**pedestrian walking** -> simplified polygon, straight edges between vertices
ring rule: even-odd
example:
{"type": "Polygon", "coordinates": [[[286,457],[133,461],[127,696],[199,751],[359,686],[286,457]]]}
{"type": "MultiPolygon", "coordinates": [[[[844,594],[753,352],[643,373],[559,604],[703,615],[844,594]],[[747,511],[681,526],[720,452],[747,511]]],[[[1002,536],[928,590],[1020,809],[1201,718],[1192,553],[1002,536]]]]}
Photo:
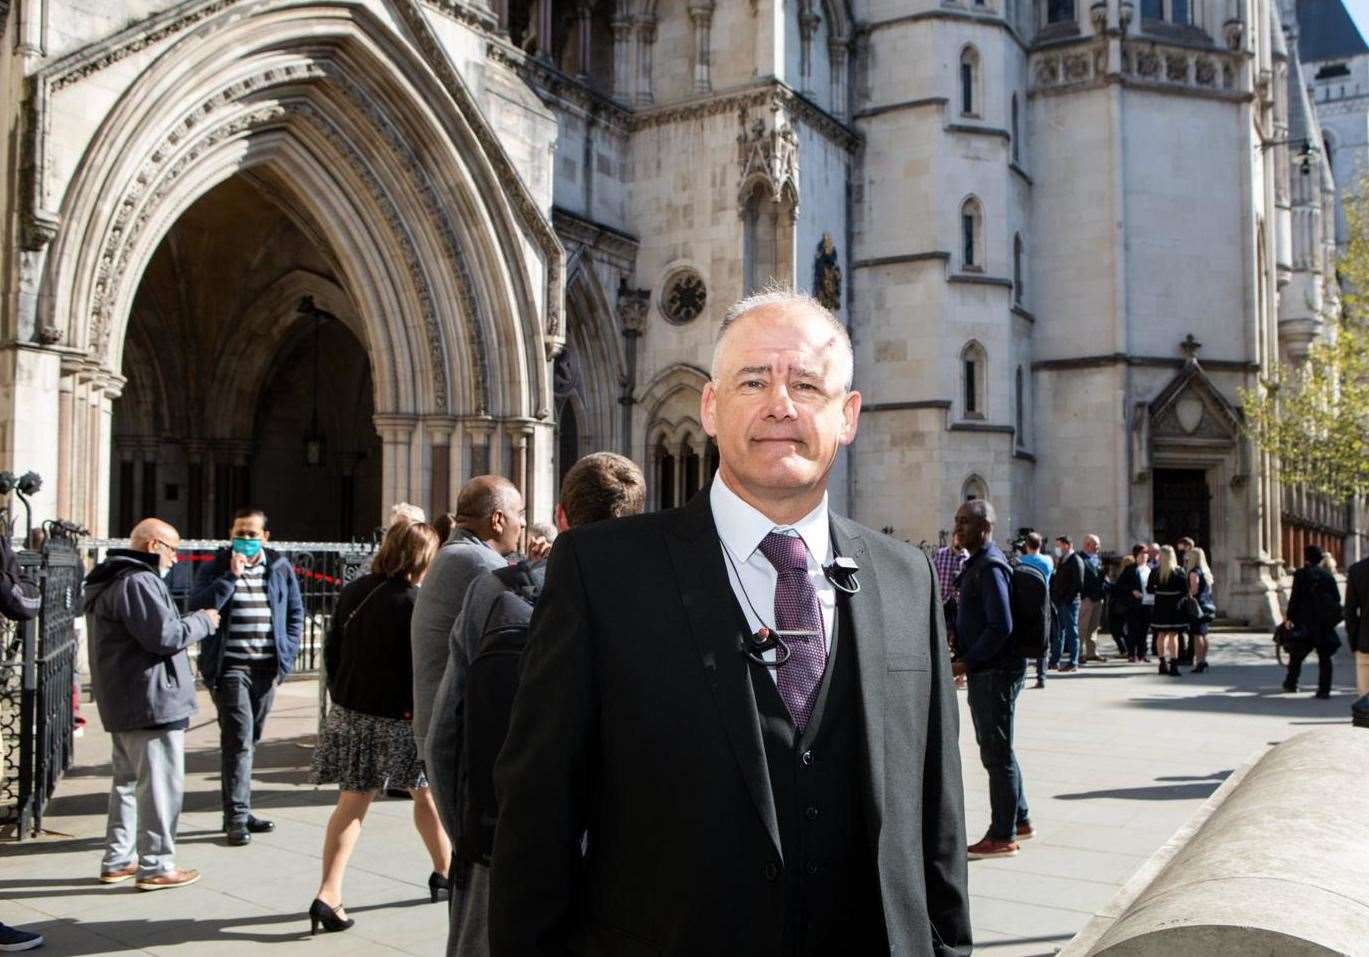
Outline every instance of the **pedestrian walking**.
{"type": "Polygon", "coordinates": [[[1339,589],[1334,577],[1319,565],[1325,557],[1322,549],[1314,544],[1304,548],[1304,565],[1294,573],[1292,588],[1285,618],[1297,631],[1299,639],[1289,653],[1288,668],[1282,690],[1292,693],[1297,691],[1303,661],[1314,650],[1318,658],[1318,682],[1316,698],[1330,698],[1333,677],[1333,656],[1341,644],[1334,628],[1342,619],[1343,611],[1339,589]]]}
{"type": "Polygon", "coordinates": [[[958,622],[964,645],[962,659],[952,667],[968,675],[968,701],[982,764],[988,774],[991,817],[987,834],[966,851],[970,860],[1016,856],[1020,841],[1034,836],[1020,770],[1013,747],[1015,707],[1025,678],[1025,661],[1013,645],[1010,597],[1011,566],[991,537],[996,513],[987,499],[976,499],[963,504],[954,516],[959,539],[972,551],[961,577],[961,600],[958,622]]]}
{"type": "Polygon", "coordinates": [[[1098,653],[1096,635],[1104,623],[1103,613],[1107,587],[1107,582],[1102,563],[1100,537],[1094,534],[1087,534],[1084,539],[1082,552],[1079,557],[1082,562],[1082,578],[1078,622],[1079,640],[1083,661],[1102,661],[1106,658],[1098,653]]]}
{"type": "Polygon", "coordinates": [[[1171,545],[1160,546],[1159,564],[1146,583],[1146,593],[1154,595],[1155,600],[1150,627],[1155,638],[1160,673],[1176,677],[1181,675],[1178,664],[1180,633],[1188,630],[1188,621],[1179,607],[1181,599],[1188,594],[1188,577],[1178,565],[1175,550],[1171,545]]]}
{"type": "Polygon", "coordinates": [[[852,389],[853,352],[845,325],[809,296],[774,290],[733,305],[722,322],[701,404],[702,428],[718,442],[719,468],[710,485],[682,508],[571,529],[557,537],[533,620],[506,742],[494,772],[499,801],[489,909],[491,952],[499,957],[557,953],[687,955],[736,954],[920,954],[969,952],[970,934],[956,698],[951,683],[930,555],[831,512],[826,492],[838,448],[855,440],[861,396],[852,389]]]}
{"type": "MultiPolygon", "coordinates": [[[[1023,553],[1018,560],[1035,568],[1041,572],[1048,587],[1055,568],[1051,556],[1043,553],[1043,538],[1038,532],[1031,531],[1026,534],[1023,544],[1023,553]]],[[[1045,687],[1046,661],[1042,658],[1035,659],[1036,676],[1034,688],[1040,689],[1045,687]]]]}
{"type": "Polygon", "coordinates": [[[1125,628],[1128,650],[1128,660],[1132,663],[1148,663],[1149,629],[1154,596],[1147,591],[1147,583],[1152,570],[1147,560],[1148,553],[1146,545],[1136,544],[1131,548],[1130,563],[1123,566],[1113,593],[1126,596],[1126,619],[1125,628]],[[1146,604],[1147,596],[1152,600],[1146,604]]]}
{"type": "MultiPolygon", "coordinates": [[[[452,634],[448,664],[436,697],[429,732],[430,772],[440,815],[458,850],[459,871],[454,875],[447,952],[452,957],[485,957],[489,954],[488,921],[489,879],[498,809],[493,780],[494,762],[509,728],[507,707],[517,690],[517,674],[532,614],[545,580],[546,561],[540,560],[490,572],[473,582],[452,634]]],[[[562,483],[554,530],[543,530],[539,538],[554,539],[558,531],[641,513],[645,502],[645,481],[640,469],[628,458],[611,452],[596,452],[585,456],[568,470],[562,483]]]]}
{"type": "Polygon", "coordinates": [[[340,594],[324,646],[332,703],[314,752],[312,778],[314,784],[339,784],[339,798],[325,830],[321,883],[309,911],[311,934],[345,930],[354,925],[343,907],[342,886],[347,864],[360,836],[363,821],[377,791],[393,788],[407,790],[413,799],[413,822],[430,856],[429,892],[433,903],[447,896],[451,846],[433,803],[412,730],[413,688],[410,628],[417,592],[440,546],[436,530],[422,522],[392,525],[375,556],[371,572],[348,585],[340,594]]]}
{"type": "Polygon", "coordinates": [[[419,591],[413,613],[410,637],[414,676],[413,701],[413,732],[420,755],[426,755],[426,734],[432,703],[447,663],[450,631],[459,615],[470,583],[485,572],[507,566],[507,558],[517,550],[525,523],[524,502],[520,491],[506,478],[495,475],[481,475],[468,480],[458,495],[455,530],[439,551],[430,568],[427,586],[419,591]]]}
{"type": "Polygon", "coordinates": [[[1364,616],[1365,605],[1369,600],[1369,557],[1350,565],[1346,572],[1344,615],[1347,636],[1356,670],[1356,686],[1358,695],[1369,695],[1369,625],[1364,616]]]}
{"type": "MultiPolygon", "coordinates": [[[[933,555],[933,566],[936,572],[940,589],[941,609],[946,622],[948,644],[952,658],[956,658],[957,650],[955,631],[955,621],[958,605],[958,578],[969,555],[968,551],[960,546],[953,532],[949,543],[940,547],[933,555]]],[[[955,676],[955,684],[958,689],[966,686],[964,676],[955,676]]]]}
{"type": "Polygon", "coordinates": [[[181,539],[174,526],[151,517],[133,527],[128,548],[116,548],[85,577],[84,608],[89,645],[92,686],[102,723],[112,738],[112,782],[109,796],[105,850],[98,879],[107,884],[132,879],[141,891],[189,886],[201,877],[197,870],[178,868],[175,861],[175,837],[184,794],[184,739],[190,716],[197,711],[195,683],[186,648],[209,637],[220,626],[220,615],[213,607],[180,616],[163,579],[176,562],[181,539]]]}
{"type": "Polygon", "coordinates": [[[1050,594],[1057,628],[1052,633],[1051,656],[1050,666],[1062,672],[1072,672],[1080,666],[1079,630],[1079,616],[1085,573],[1084,563],[1081,556],[1073,550],[1071,539],[1063,535],[1055,539],[1056,571],[1050,582],[1050,594]]]}
{"type": "MultiPolygon", "coordinates": [[[[0,534],[0,616],[14,622],[27,621],[37,617],[41,609],[40,593],[37,584],[21,573],[17,558],[13,551],[8,534],[0,534]]],[[[46,942],[41,934],[0,923],[0,952],[15,952],[36,949],[46,942]]],[[[9,695],[0,696],[0,758],[7,753],[3,730],[11,721],[9,695]]]]}
{"type": "Polygon", "coordinates": [[[1209,643],[1208,636],[1210,625],[1215,617],[1215,606],[1213,600],[1213,577],[1204,549],[1193,544],[1185,551],[1185,567],[1188,579],[1188,594],[1191,600],[1189,605],[1190,625],[1188,631],[1193,650],[1194,664],[1191,673],[1203,673],[1209,669],[1208,660],[1209,643]]]}
{"type": "Polygon", "coordinates": [[[304,612],[299,585],[289,558],[267,545],[270,539],[267,514],[259,507],[238,508],[229,531],[230,547],[220,548],[198,572],[190,599],[191,609],[215,609],[223,616],[219,628],[202,646],[198,665],[216,708],[220,733],[222,826],[230,846],[247,846],[254,835],[274,831],[275,823],[252,814],[251,779],[255,751],[274,701],[276,687],[292,670],[303,630],[304,612]]]}

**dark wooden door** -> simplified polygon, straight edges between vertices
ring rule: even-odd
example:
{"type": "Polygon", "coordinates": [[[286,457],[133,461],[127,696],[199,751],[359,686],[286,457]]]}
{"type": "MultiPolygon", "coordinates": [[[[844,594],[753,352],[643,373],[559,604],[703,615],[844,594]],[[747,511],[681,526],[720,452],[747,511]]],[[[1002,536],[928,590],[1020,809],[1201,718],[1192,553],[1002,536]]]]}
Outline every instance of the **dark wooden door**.
{"type": "Polygon", "coordinates": [[[1172,545],[1180,538],[1186,536],[1193,538],[1198,546],[1205,550],[1210,565],[1214,559],[1211,549],[1211,494],[1207,481],[1207,472],[1199,469],[1156,469],[1153,480],[1153,539],[1163,545],[1172,545]]]}

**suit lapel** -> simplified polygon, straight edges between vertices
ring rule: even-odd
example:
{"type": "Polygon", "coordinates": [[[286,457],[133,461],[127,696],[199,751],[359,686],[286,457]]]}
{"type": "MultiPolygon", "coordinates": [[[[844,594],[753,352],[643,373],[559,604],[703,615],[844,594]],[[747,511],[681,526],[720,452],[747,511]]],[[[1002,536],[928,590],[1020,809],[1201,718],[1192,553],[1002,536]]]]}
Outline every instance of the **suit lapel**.
{"type": "Polygon", "coordinates": [[[872,846],[876,847],[883,821],[885,784],[884,719],[884,686],[886,666],[883,611],[878,578],[867,547],[857,528],[843,518],[833,515],[832,520],[835,553],[853,558],[859,565],[858,578],[861,590],[847,599],[853,635],[846,635],[843,640],[853,640],[859,675],[859,694],[867,748],[868,788],[867,800],[872,846]]]}
{"type": "Polygon", "coordinates": [[[782,857],[778,820],[765,757],[760,723],[746,657],[744,619],[739,618],[732,588],[722,561],[721,545],[713,519],[707,488],[696,495],[679,514],[677,526],[667,540],[683,604],[722,721],[749,792],[776,851],[782,857]]]}

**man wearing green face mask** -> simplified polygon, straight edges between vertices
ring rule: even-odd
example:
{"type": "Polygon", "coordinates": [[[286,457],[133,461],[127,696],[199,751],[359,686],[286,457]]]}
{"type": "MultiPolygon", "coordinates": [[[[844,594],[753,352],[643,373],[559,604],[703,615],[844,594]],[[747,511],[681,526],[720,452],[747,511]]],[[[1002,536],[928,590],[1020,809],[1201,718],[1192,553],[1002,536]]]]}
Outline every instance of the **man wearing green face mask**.
{"type": "Polygon", "coordinates": [[[266,545],[270,536],[264,511],[251,507],[237,510],[230,532],[231,546],[219,549],[212,560],[200,568],[191,597],[191,608],[217,608],[223,616],[216,634],[203,643],[199,667],[217,708],[221,741],[223,826],[231,846],[250,844],[252,834],[273,831],[274,823],[251,814],[251,776],[254,750],[273,702],[276,685],[290,672],[299,646],[304,616],[299,586],[289,559],[266,545]]]}

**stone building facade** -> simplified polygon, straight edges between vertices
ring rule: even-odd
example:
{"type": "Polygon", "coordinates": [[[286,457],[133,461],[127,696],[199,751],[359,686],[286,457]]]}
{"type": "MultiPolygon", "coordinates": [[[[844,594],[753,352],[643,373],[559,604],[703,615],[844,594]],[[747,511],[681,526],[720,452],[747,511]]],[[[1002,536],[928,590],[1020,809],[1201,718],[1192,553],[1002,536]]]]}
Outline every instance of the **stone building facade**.
{"type": "Polygon", "coordinates": [[[0,220],[5,226],[0,462],[51,476],[38,507],[117,534],[141,513],[160,512],[192,535],[222,534],[229,509],[249,497],[273,509],[279,536],[328,539],[364,531],[398,498],[444,510],[467,475],[493,469],[525,488],[533,520],[549,518],[559,473],[586,450],[618,448],[645,465],[653,507],[681,503],[706,483],[717,458],[697,415],[713,340],[727,304],[773,279],[815,292],[851,326],[865,407],[859,440],[837,466],[835,506],[905,539],[935,541],[967,495],[993,499],[1004,534],[1019,526],[1102,536],[1108,546],[1191,533],[1210,548],[1223,610],[1259,621],[1271,617],[1283,557],[1276,472],[1243,438],[1237,394],[1302,340],[1285,290],[1320,285],[1331,228],[1319,229],[1333,181],[1323,163],[1304,176],[1288,142],[1294,66],[1269,0],[143,0],[0,1],[0,220]]]}

